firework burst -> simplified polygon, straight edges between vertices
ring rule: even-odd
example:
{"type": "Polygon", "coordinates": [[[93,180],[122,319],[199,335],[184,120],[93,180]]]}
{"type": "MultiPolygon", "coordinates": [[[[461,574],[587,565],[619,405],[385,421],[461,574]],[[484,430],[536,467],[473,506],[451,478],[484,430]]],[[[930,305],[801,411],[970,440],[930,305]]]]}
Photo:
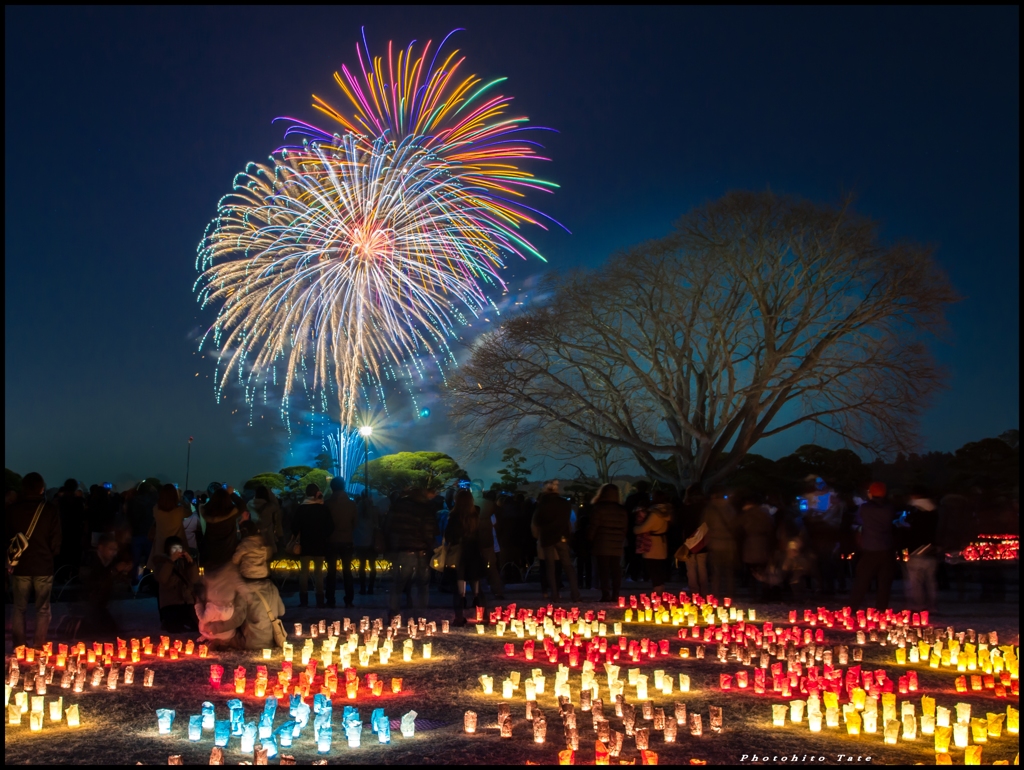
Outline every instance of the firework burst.
{"type": "Polygon", "coordinates": [[[523,224],[543,225],[522,199],[528,190],[555,187],[516,167],[517,161],[536,157],[536,143],[517,137],[527,119],[504,117],[510,98],[486,95],[498,81],[485,84],[474,76],[459,80],[457,52],[431,58],[429,42],[415,58],[412,45],[392,57],[371,59],[366,43],[358,52],[362,83],[345,67],[335,77],[353,108],[349,117],[316,96],[314,106],[340,124],[341,132],[332,133],[292,119],[285,137],[302,137],[302,145],[280,148],[266,164],[250,164],[235,180],[233,193],[223,198],[199,248],[197,289],[200,304],[217,308],[217,318],[205,337],[219,347],[218,388],[222,388],[234,373],[244,384],[249,398],[282,368],[282,413],[298,380],[318,391],[336,390],[342,426],[351,425],[368,379],[376,386],[425,353],[443,366],[455,362],[448,344],[458,326],[489,304],[485,288],[505,286],[498,275],[508,256],[540,255],[518,231],[523,224]]]}

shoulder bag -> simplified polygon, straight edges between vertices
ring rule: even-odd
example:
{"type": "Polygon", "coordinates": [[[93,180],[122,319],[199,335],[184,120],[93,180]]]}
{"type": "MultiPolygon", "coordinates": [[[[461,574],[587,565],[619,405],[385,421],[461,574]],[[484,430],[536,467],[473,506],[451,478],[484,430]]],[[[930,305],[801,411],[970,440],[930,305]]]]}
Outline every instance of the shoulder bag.
{"type": "Polygon", "coordinates": [[[8,574],[10,574],[18,564],[28,546],[46,502],[45,498],[40,503],[34,513],[26,533],[17,533],[11,540],[7,551],[6,564],[8,574]]]}
{"type": "Polygon", "coordinates": [[[261,593],[257,590],[256,592],[267,613],[270,620],[272,629],[275,646],[282,647],[287,640],[287,634],[282,621],[278,618],[274,618],[270,610],[269,605],[261,593]]]}

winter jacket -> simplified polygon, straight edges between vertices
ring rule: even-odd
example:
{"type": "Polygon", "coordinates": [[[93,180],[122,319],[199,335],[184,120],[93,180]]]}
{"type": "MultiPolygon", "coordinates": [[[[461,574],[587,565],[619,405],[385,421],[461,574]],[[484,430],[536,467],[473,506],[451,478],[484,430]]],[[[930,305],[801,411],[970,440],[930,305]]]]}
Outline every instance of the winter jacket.
{"type": "Polygon", "coordinates": [[[275,554],[284,534],[282,519],[282,510],[278,500],[272,496],[270,500],[255,500],[250,504],[253,517],[266,544],[275,554]]]}
{"type": "Polygon", "coordinates": [[[271,648],[276,646],[273,635],[272,620],[284,616],[285,609],[277,588],[270,580],[249,581],[245,584],[246,612],[241,632],[245,642],[245,648],[251,650],[271,648]]]}
{"type": "Polygon", "coordinates": [[[153,517],[153,511],[157,501],[157,494],[153,491],[141,491],[129,500],[127,507],[127,514],[133,537],[147,537],[154,522],[153,517]]]}
{"type": "Polygon", "coordinates": [[[375,531],[381,518],[372,504],[367,504],[365,499],[356,504],[356,518],[353,528],[353,543],[356,548],[367,549],[373,548],[375,544],[375,531]]]}
{"type": "Polygon", "coordinates": [[[234,564],[228,564],[215,572],[206,574],[203,580],[203,591],[199,592],[195,606],[201,636],[210,640],[231,640],[245,621],[248,610],[246,586],[234,564]]]}
{"type": "Polygon", "coordinates": [[[238,566],[241,576],[247,579],[265,579],[269,577],[269,571],[268,562],[272,555],[270,548],[266,545],[262,536],[257,534],[242,539],[236,548],[231,561],[238,566]]]}
{"type": "Polygon", "coordinates": [[[160,554],[153,559],[153,568],[159,587],[159,607],[187,604],[191,605],[195,603],[193,587],[199,580],[199,570],[196,562],[182,557],[175,561],[166,555],[160,554]]]}
{"type": "Polygon", "coordinates": [[[918,551],[925,555],[932,555],[937,552],[935,547],[938,525],[938,515],[935,504],[931,501],[926,499],[912,500],[906,516],[909,527],[907,542],[908,549],[912,553],[918,551]]]}
{"type": "Polygon", "coordinates": [[[203,555],[204,569],[215,568],[230,562],[238,541],[237,534],[237,520],[242,511],[238,506],[234,507],[225,514],[208,514],[209,504],[203,510],[202,514],[206,524],[203,546],[203,555]]]}
{"type": "Polygon", "coordinates": [[[663,503],[650,507],[645,520],[634,528],[634,534],[648,534],[651,539],[650,549],[643,555],[645,559],[662,560],[668,557],[667,535],[672,516],[671,506],[663,503]]]}
{"type": "Polygon", "coordinates": [[[300,537],[301,556],[326,556],[329,539],[334,529],[334,525],[330,513],[322,501],[317,501],[307,498],[298,508],[292,523],[292,532],[300,537]]]}
{"type": "Polygon", "coordinates": [[[707,546],[709,551],[724,553],[735,553],[736,547],[737,514],[727,500],[720,498],[713,498],[704,509],[702,516],[703,522],[708,525],[707,546]]]}
{"type": "Polygon", "coordinates": [[[893,506],[887,500],[872,499],[861,505],[858,511],[858,519],[861,526],[861,549],[865,551],[881,551],[894,549],[894,539],[893,522],[896,517],[893,506]]]}
{"type": "Polygon", "coordinates": [[[185,518],[189,515],[183,506],[179,505],[168,511],[163,510],[155,505],[153,509],[153,516],[155,524],[155,535],[147,564],[149,568],[155,571],[155,561],[157,557],[165,555],[165,542],[168,537],[175,536],[181,539],[185,544],[187,539],[184,524],[185,518]]]}
{"type": "Polygon", "coordinates": [[[553,492],[547,492],[540,495],[531,523],[542,548],[552,547],[561,542],[568,542],[571,537],[571,522],[572,506],[570,501],[553,492]]]}
{"type": "Polygon", "coordinates": [[[325,505],[332,519],[334,528],[329,541],[334,544],[352,545],[354,541],[354,533],[357,512],[355,504],[342,489],[334,492],[326,502],[325,505]]]}
{"type": "Polygon", "coordinates": [[[590,518],[586,531],[586,537],[592,544],[592,551],[594,556],[621,556],[627,535],[628,523],[628,514],[626,508],[618,503],[607,501],[600,501],[592,506],[590,512],[590,518]]]}
{"type": "Polygon", "coordinates": [[[774,526],[771,516],[762,505],[749,505],[743,509],[738,518],[738,528],[744,535],[742,553],[743,562],[747,564],[767,564],[773,551],[774,539],[774,526]]]}
{"type": "Polygon", "coordinates": [[[76,562],[80,556],[84,545],[87,526],[85,501],[83,497],[76,493],[69,494],[63,493],[56,500],[60,512],[62,537],[61,548],[61,559],[62,563],[76,562]]]}
{"type": "Polygon", "coordinates": [[[186,546],[191,549],[198,549],[199,537],[201,530],[200,518],[198,512],[193,512],[183,520],[183,527],[185,534],[186,546]]]}
{"type": "MultiPolygon", "coordinates": [[[[61,551],[62,533],[59,509],[54,502],[46,502],[41,512],[34,531],[26,548],[12,574],[16,576],[50,576],[54,574],[54,558],[61,551]]],[[[5,525],[7,544],[18,532],[26,535],[35,511],[43,500],[43,495],[25,496],[5,508],[5,525]]]]}
{"type": "Polygon", "coordinates": [[[434,548],[434,538],[438,531],[436,513],[424,502],[419,502],[408,496],[398,499],[392,506],[388,514],[385,532],[389,550],[394,552],[429,551],[434,548]]]}

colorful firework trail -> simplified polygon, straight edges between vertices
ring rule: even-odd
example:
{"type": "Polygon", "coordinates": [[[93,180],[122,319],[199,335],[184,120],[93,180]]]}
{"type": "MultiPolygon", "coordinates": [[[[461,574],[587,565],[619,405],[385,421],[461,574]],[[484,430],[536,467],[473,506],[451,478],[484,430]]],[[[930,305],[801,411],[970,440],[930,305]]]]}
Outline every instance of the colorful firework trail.
{"type": "Polygon", "coordinates": [[[297,382],[320,393],[335,391],[342,426],[351,426],[368,384],[383,396],[382,382],[395,379],[426,354],[442,365],[455,363],[448,342],[458,326],[490,304],[484,287],[504,285],[499,275],[507,255],[543,257],[518,231],[524,223],[543,227],[540,213],[522,203],[527,191],[556,188],[516,166],[519,161],[538,158],[537,143],[521,137],[527,118],[505,116],[511,98],[489,93],[498,82],[457,76],[463,62],[457,51],[443,56],[428,42],[416,56],[412,44],[395,55],[389,43],[387,59],[371,57],[365,41],[357,51],[362,80],[345,68],[334,76],[349,102],[350,116],[314,95],[314,106],[341,126],[338,134],[290,118],[285,137],[301,137],[302,145],[281,147],[266,164],[252,163],[234,179],[234,192],[224,198],[199,247],[197,292],[201,305],[217,307],[218,316],[206,336],[220,349],[217,389],[237,375],[249,400],[270,381],[282,380],[282,413],[287,420],[288,400],[297,382]]]}

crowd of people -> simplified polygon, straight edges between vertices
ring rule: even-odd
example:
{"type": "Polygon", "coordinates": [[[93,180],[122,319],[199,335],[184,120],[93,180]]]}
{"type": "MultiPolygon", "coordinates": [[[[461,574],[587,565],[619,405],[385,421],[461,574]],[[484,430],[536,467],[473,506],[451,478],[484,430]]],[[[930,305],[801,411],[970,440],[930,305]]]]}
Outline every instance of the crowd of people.
{"type": "MultiPolygon", "coordinates": [[[[944,554],[960,552],[980,531],[1017,532],[1017,511],[980,506],[965,496],[949,494],[935,502],[923,488],[898,501],[890,500],[885,484],[873,483],[861,495],[836,493],[823,478],[809,477],[805,493],[791,500],[720,488],[681,497],[639,481],[623,500],[618,485],[605,483],[592,496],[564,495],[557,480],[546,483],[535,500],[524,493],[484,492],[479,498],[458,483],[445,490],[409,489],[388,496],[348,495],[344,480],[336,476],[325,490],[311,483],[300,497],[280,497],[264,485],[240,494],[226,484],[212,483],[200,494],[150,479],[120,494],[109,485],[93,485],[86,493],[74,478],[48,492],[39,473],[23,477],[18,491],[7,489],[8,582],[13,601],[12,638],[15,646],[26,643],[25,618],[30,597],[36,602],[35,646],[46,640],[54,581],[80,580],[82,630],[111,636],[119,630],[108,605],[119,583],[137,588],[149,576],[155,581],[161,627],[169,632],[196,632],[219,646],[255,649],[269,647],[284,606],[269,567],[276,558],[298,561],[298,605],[308,606],[311,585],[317,607],[336,607],[340,566],[344,607],[353,607],[357,574],[360,594],[374,594],[378,557],[390,562],[389,616],[401,611],[403,596],[410,609],[426,608],[432,582],[451,593],[455,624],[465,624],[465,604],[485,605],[484,582],[497,600],[503,598],[505,580],[525,582],[536,568],[544,598],[560,600],[566,582],[571,601],[580,601],[581,591],[599,587],[601,602],[618,602],[625,580],[656,592],[677,581],[697,594],[736,595],[738,584],[753,600],[770,601],[812,594],[829,598],[850,590],[844,602],[860,609],[874,584],[873,607],[888,607],[892,582],[902,568],[907,602],[915,608],[934,609],[944,554]]],[[[962,594],[964,575],[953,570],[950,576],[962,594]]]]}

